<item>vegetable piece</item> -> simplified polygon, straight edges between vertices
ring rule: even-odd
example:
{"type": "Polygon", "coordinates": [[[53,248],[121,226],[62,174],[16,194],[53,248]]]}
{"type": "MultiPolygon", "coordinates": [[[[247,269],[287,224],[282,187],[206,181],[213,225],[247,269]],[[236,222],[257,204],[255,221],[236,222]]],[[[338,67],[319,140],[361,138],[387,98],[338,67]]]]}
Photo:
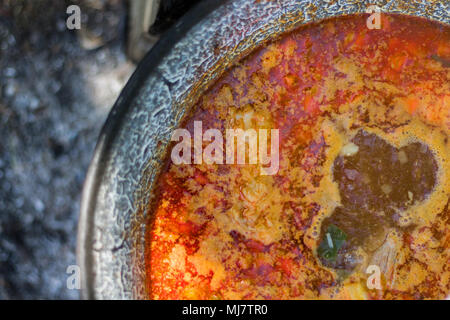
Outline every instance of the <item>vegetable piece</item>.
{"type": "Polygon", "coordinates": [[[320,244],[317,251],[318,255],[328,261],[335,261],[339,250],[344,245],[346,238],[347,240],[347,235],[339,228],[335,224],[330,224],[325,235],[320,244]]]}

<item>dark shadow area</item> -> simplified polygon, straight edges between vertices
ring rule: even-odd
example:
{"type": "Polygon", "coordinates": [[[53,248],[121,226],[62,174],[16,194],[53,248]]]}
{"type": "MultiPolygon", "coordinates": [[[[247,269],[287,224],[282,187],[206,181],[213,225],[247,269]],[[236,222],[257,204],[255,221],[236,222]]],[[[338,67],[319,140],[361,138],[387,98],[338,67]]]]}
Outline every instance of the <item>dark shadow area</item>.
{"type": "Polygon", "coordinates": [[[190,9],[202,0],[166,0],[161,2],[158,12],[154,25],[151,26],[149,33],[155,35],[159,35],[167,30],[180,18],[190,9]]]}

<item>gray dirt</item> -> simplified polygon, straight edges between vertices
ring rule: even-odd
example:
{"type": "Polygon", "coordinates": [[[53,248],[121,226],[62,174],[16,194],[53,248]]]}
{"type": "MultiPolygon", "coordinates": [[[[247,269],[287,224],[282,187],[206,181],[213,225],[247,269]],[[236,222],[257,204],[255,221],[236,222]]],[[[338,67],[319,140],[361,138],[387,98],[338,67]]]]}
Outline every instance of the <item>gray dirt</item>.
{"type": "Polygon", "coordinates": [[[80,292],[66,288],[67,267],[76,263],[75,255],[77,224],[81,189],[98,135],[110,109],[135,67],[127,61],[124,53],[125,43],[126,1],[108,1],[0,0],[0,299],[77,299],[80,292]],[[82,13],[82,30],[75,32],[66,28],[66,7],[74,3],[80,5],[82,13]]]}

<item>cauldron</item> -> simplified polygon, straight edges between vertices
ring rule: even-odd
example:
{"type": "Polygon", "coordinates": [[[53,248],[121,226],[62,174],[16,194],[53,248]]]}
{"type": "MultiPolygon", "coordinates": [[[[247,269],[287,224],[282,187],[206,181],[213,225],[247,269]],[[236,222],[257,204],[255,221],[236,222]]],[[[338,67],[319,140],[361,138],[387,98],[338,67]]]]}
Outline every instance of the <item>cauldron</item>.
{"type": "Polygon", "coordinates": [[[238,0],[221,1],[210,0],[199,4],[170,29],[143,59],[117,100],[101,132],[84,186],[79,224],[77,253],[82,279],[82,297],[90,299],[144,299],[149,297],[145,287],[145,237],[147,222],[151,214],[147,209],[156,196],[152,191],[163,163],[172,132],[189,112],[201,94],[229,67],[256,48],[303,24],[337,16],[361,13],[365,13],[368,7],[375,4],[384,12],[418,16],[448,24],[450,20],[447,0],[430,1],[426,4],[422,1],[409,1],[301,0],[297,1],[283,0],[274,1],[238,0]]]}

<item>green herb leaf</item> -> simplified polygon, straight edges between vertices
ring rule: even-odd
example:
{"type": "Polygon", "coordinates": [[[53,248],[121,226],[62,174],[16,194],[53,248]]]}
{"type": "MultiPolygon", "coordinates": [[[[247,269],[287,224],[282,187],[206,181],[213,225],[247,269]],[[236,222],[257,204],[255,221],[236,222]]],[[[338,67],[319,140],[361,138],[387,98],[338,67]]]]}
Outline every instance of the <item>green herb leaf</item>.
{"type": "Polygon", "coordinates": [[[339,249],[344,245],[346,238],[347,240],[347,235],[339,228],[336,225],[330,224],[318,248],[317,252],[320,257],[331,262],[335,262],[339,249]]]}

